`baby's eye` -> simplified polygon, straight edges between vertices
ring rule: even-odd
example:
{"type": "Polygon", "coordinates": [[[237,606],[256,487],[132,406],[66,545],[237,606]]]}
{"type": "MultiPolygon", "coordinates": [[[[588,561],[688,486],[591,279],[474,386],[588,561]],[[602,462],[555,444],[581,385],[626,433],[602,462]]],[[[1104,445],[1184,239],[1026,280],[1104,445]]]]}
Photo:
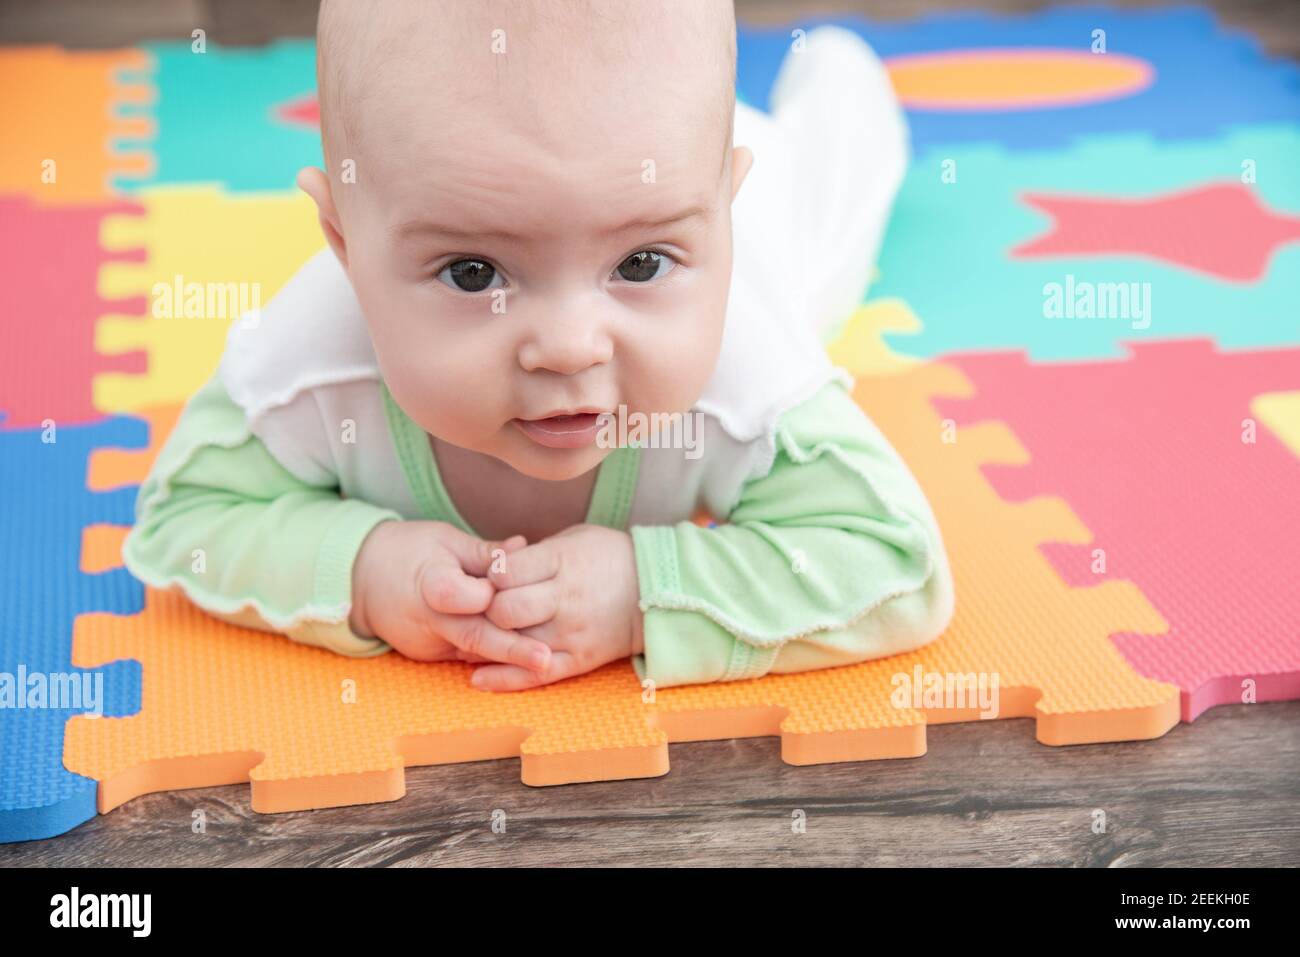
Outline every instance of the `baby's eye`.
{"type": "Polygon", "coordinates": [[[647,282],[667,274],[676,266],[675,260],[666,254],[650,250],[645,250],[632,254],[617,267],[616,272],[625,280],[638,283],[647,282]]]}
{"type": "Polygon", "coordinates": [[[500,278],[493,266],[481,260],[473,259],[462,259],[451,263],[438,274],[439,280],[463,291],[473,293],[485,290],[500,278]]]}

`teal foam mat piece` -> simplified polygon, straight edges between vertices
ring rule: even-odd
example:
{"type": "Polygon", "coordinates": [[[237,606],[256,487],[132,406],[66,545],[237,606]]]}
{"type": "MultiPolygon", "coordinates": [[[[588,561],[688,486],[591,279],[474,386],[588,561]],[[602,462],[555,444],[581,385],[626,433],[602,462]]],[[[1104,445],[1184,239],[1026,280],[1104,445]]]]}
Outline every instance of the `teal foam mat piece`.
{"type": "MultiPolygon", "coordinates": [[[[871,298],[902,297],[924,326],[918,335],[886,335],[892,350],[924,358],[955,352],[1017,348],[1040,360],[1103,358],[1123,355],[1117,340],[1210,335],[1226,349],[1289,344],[1300,340],[1300,243],[1278,241],[1256,281],[1236,281],[1139,254],[1013,257],[1012,249],[1052,233],[1054,220],[1025,199],[1027,193],[1077,198],[1148,200],[1210,184],[1232,184],[1253,194],[1262,208],[1276,215],[1300,217],[1300,127],[1276,124],[1235,128],[1229,135],[1211,140],[1170,142],[1143,135],[1091,137],[1065,149],[1011,153],[988,145],[937,150],[908,170],[886,237],[871,298]],[[1045,290],[1052,285],[1081,289],[1083,284],[1150,283],[1149,325],[1138,330],[1136,318],[1049,317],[1045,290]],[[1242,182],[1248,171],[1256,181],[1242,182]]],[[[1201,252],[1253,240],[1260,223],[1243,214],[1230,221],[1205,222],[1185,236],[1201,252]]]]}
{"type": "Polygon", "coordinates": [[[315,94],[315,42],[307,39],[280,41],[262,48],[223,48],[209,41],[203,54],[194,52],[190,42],[167,42],[142,45],[156,62],[152,80],[158,91],[156,104],[150,108],[158,129],[151,145],[157,164],[155,175],[144,181],[119,179],[117,186],[127,192],[158,183],[217,183],[230,190],[293,189],[299,168],[323,163],[318,131],[313,126],[285,120],[280,112],[305,96],[315,94]]]}

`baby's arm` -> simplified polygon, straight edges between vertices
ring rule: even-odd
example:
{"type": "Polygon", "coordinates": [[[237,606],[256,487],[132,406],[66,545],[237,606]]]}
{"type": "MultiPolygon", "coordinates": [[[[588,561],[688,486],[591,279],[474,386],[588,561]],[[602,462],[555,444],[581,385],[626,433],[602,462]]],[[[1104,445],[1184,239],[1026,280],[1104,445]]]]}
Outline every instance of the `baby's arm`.
{"type": "Polygon", "coordinates": [[[770,473],[747,484],[725,524],[708,530],[690,523],[632,528],[644,618],[644,653],[632,659],[639,675],[661,686],[733,680],[853,663],[908,651],[935,639],[949,623],[953,607],[953,585],[940,534],[924,495],[895,451],[839,384],[833,383],[783,417],[777,431],[777,455],[770,473]]]}
{"type": "Polygon", "coordinates": [[[358,636],[349,626],[352,565],[365,538],[377,524],[401,515],[360,500],[341,498],[336,488],[312,486],[287,471],[248,428],[244,412],[229,397],[216,373],[188,403],[137,495],[135,524],[123,545],[123,559],[135,577],[160,590],[179,585],[191,600],[215,616],[241,626],[285,633],[294,640],[353,656],[370,656],[388,651],[389,645],[378,638],[358,636]]]}
{"type": "MultiPolygon", "coordinates": [[[[188,403],[137,496],[136,521],[123,546],[124,561],[135,576],[157,589],[180,587],[192,601],[216,617],[240,626],[283,633],[294,640],[355,657],[378,655],[392,647],[411,659],[515,662],[522,667],[544,667],[550,651],[537,642],[495,627],[483,616],[495,593],[485,577],[496,549],[516,550],[523,540],[501,543],[480,540],[444,522],[404,521],[398,512],[341,495],[328,469],[317,460],[319,481],[306,481],[288,470],[248,428],[244,411],[231,400],[216,373],[188,403]]],[[[309,417],[294,422],[305,458],[316,459],[309,417]]]]}

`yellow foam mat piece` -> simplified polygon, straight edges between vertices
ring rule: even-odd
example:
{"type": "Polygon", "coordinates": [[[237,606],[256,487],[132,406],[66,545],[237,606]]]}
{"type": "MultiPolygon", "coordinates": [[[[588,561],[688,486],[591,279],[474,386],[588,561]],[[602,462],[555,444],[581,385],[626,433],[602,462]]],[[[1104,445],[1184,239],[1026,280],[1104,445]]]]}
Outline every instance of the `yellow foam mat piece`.
{"type": "Polygon", "coordinates": [[[1263,393],[1251,402],[1251,412],[1256,419],[1266,425],[1296,456],[1300,457],[1300,392],[1263,393]]]}
{"type": "MultiPolygon", "coordinates": [[[[969,395],[969,383],[952,367],[922,364],[909,371],[860,382],[856,396],[911,464],[934,505],[952,557],[958,597],[954,623],[941,638],[914,653],[840,668],[745,681],[657,690],[642,688],[625,661],[549,687],[504,695],[472,689],[470,664],[420,664],[394,655],[354,660],[216,620],[176,593],[147,589],[145,611],[135,616],[84,614],[75,622],[73,664],[89,668],[120,658],[139,659],[144,672],[142,708],[134,717],[71,719],[65,741],[65,766],[99,781],[101,812],[148,791],[251,781],[254,810],[279,811],[396,799],[404,793],[404,766],[521,756],[523,781],[534,786],[665,774],[668,742],[779,734],[784,760],[797,764],[923,755],[926,723],[976,720],[980,709],[970,701],[894,699],[903,679],[972,675],[998,679],[998,717],[1035,717],[1038,740],[1053,745],[1159,737],[1179,720],[1178,688],[1141,677],[1120,656],[1107,636],[1118,631],[1161,633],[1168,626],[1131,583],[1114,581],[1083,590],[1066,587],[1036,547],[1043,541],[1087,542],[1090,535],[1063,503],[1049,498],[1011,505],[999,499],[978,468],[985,463],[1023,464],[1027,455],[1007,429],[992,423],[951,431],[928,401],[933,395],[969,395]]],[[[89,484],[98,489],[140,480],[175,414],[174,408],[144,411],[154,425],[150,452],[101,452],[92,457],[89,484]]],[[[100,532],[86,537],[87,549],[115,549],[121,540],[100,532]]],[[[112,556],[83,556],[83,566],[105,568],[112,556]]]]}
{"type": "Polygon", "coordinates": [[[113,140],[148,139],[154,135],[154,122],[145,116],[121,116],[119,107],[148,104],[155,95],[151,85],[120,81],[118,74],[124,71],[145,71],[151,64],[148,55],[138,50],[96,51],[68,51],[50,46],[0,48],[0,89],[5,91],[0,122],[0,193],[24,194],[40,204],[69,205],[104,202],[114,197],[111,181],[116,177],[144,177],[153,171],[153,157],[141,150],[113,150],[113,140]]]}
{"type": "Polygon", "coordinates": [[[902,299],[871,300],[858,308],[850,317],[834,340],[828,346],[828,353],[833,363],[847,370],[854,376],[878,376],[904,371],[918,364],[919,359],[894,352],[884,342],[882,334],[888,332],[915,334],[921,331],[921,322],[902,299]]]}
{"type": "Polygon", "coordinates": [[[107,298],[145,297],[144,315],[101,317],[96,328],[96,352],[107,354],[143,351],[148,354],[148,372],[142,376],[108,371],[97,375],[92,389],[95,408],[107,414],[131,412],[150,406],[183,402],[201,387],[219,362],[229,324],[239,318],[238,303],[265,305],[310,255],[325,245],[313,203],[298,191],[229,194],[215,186],[158,186],[138,193],[145,214],[107,217],[101,233],[102,246],[111,251],[144,250],[143,262],[106,262],[99,274],[99,293],[107,298]]]}

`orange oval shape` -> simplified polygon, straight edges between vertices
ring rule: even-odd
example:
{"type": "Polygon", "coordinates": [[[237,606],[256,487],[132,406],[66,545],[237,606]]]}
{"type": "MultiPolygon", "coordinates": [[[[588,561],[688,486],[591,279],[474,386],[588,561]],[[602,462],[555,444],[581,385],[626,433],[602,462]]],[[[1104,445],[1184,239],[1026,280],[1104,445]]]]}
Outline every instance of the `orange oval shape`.
{"type": "Polygon", "coordinates": [[[1076,50],[987,48],[904,55],[890,58],[885,61],[900,102],[911,110],[958,111],[998,111],[1043,109],[1090,104],[1132,95],[1151,85],[1155,75],[1154,67],[1144,59],[1113,53],[1096,54],[1076,50]]]}

